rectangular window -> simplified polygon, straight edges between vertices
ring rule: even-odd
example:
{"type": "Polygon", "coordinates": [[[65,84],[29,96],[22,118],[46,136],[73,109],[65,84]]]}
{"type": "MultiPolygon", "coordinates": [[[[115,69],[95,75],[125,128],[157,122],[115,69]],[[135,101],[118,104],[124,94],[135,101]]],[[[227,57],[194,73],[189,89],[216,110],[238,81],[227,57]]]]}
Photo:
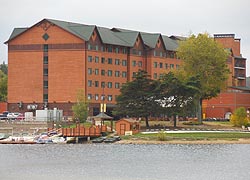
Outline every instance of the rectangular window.
{"type": "Polygon", "coordinates": [[[105,47],[101,46],[101,51],[104,52],[104,48],[105,47]]]}
{"type": "Polygon", "coordinates": [[[43,87],[44,89],[48,89],[48,81],[43,81],[43,87]]]}
{"type": "Polygon", "coordinates": [[[159,77],[159,79],[162,79],[163,78],[163,74],[160,74],[159,77]]]}
{"type": "Polygon", "coordinates": [[[95,63],[99,63],[99,57],[95,56],[95,63]]]}
{"type": "Polygon", "coordinates": [[[132,49],[132,54],[136,55],[137,52],[136,49],[132,49]]]}
{"type": "Polygon", "coordinates": [[[176,69],[178,70],[179,69],[179,65],[177,63],[176,65],[176,69]]]}
{"type": "Polygon", "coordinates": [[[138,67],[142,67],[142,61],[138,61],[138,67]]]}
{"type": "Polygon", "coordinates": [[[48,102],[48,94],[43,94],[43,102],[48,102]]]}
{"type": "Polygon", "coordinates": [[[174,58],[174,53],[170,53],[170,58],[174,58]]]}
{"type": "Polygon", "coordinates": [[[157,52],[156,51],[153,52],[155,57],[156,55],[157,57],[157,52]]]}
{"type": "Polygon", "coordinates": [[[127,66],[127,60],[122,60],[122,66],[127,66]]]}
{"type": "Polygon", "coordinates": [[[157,73],[154,73],[153,78],[156,79],[157,79],[157,73]]]}
{"type": "Polygon", "coordinates": [[[115,71],[115,77],[119,77],[120,76],[120,72],[119,71],[115,71]]]}
{"type": "Polygon", "coordinates": [[[159,63],[159,67],[162,68],[163,68],[163,63],[159,63]]]}
{"type": "Polygon", "coordinates": [[[105,88],[105,82],[101,82],[101,87],[104,88],[105,88]]]}
{"type": "Polygon", "coordinates": [[[104,76],[105,76],[105,70],[101,70],[101,75],[104,76]]]}
{"type": "Polygon", "coordinates": [[[44,64],[48,64],[48,56],[44,56],[43,58],[43,62],[44,64]]]}
{"type": "Polygon", "coordinates": [[[108,95],[108,101],[112,101],[112,95],[108,95]]]}
{"type": "Polygon", "coordinates": [[[92,56],[88,56],[88,62],[92,62],[92,56]]]}
{"type": "Polygon", "coordinates": [[[112,64],[112,58],[108,58],[108,64],[112,64]]]}
{"type": "Polygon", "coordinates": [[[139,49],[138,54],[140,56],[142,56],[142,53],[139,49]]]}
{"type": "Polygon", "coordinates": [[[108,88],[112,88],[112,82],[108,82],[107,86],[108,88]]]}
{"type": "Polygon", "coordinates": [[[123,54],[126,54],[127,52],[126,48],[122,48],[124,49],[122,50],[123,54]]]}
{"type": "Polygon", "coordinates": [[[95,94],[95,100],[97,101],[99,99],[99,95],[97,94],[95,94]]]}
{"type": "Polygon", "coordinates": [[[117,46],[115,49],[116,54],[117,53],[119,53],[119,48],[117,46]]]}
{"type": "Polygon", "coordinates": [[[46,68],[47,69],[43,69],[43,72],[44,76],[48,76],[48,69],[46,68]]]}
{"type": "Polygon", "coordinates": [[[115,59],[115,65],[120,65],[120,60],[119,59],[115,59]]]}
{"type": "Polygon", "coordinates": [[[170,64],[170,69],[174,69],[174,64],[170,64]]]}
{"type": "Polygon", "coordinates": [[[133,78],[135,78],[137,73],[135,72],[133,72],[132,75],[133,78]]]}
{"type": "Polygon", "coordinates": [[[101,59],[101,63],[104,64],[105,62],[105,58],[103,56],[101,59]]]}
{"type": "Polygon", "coordinates": [[[43,49],[44,52],[48,52],[48,44],[44,44],[43,49]]]}
{"type": "Polygon", "coordinates": [[[136,61],[134,61],[136,60],[132,61],[132,66],[135,67],[136,65],[136,61]]]}
{"type": "Polygon", "coordinates": [[[95,47],[96,52],[97,51],[99,50],[98,45],[95,46],[95,47]]]}
{"type": "Polygon", "coordinates": [[[88,44],[88,50],[91,50],[92,48],[91,44],[88,44]]]}
{"type": "Polygon", "coordinates": [[[88,80],[88,87],[92,87],[92,80],[88,80]]]}
{"type": "Polygon", "coordinates": [[[157,68],[157,62],[154,62],[154,68],[157,68]]]}
{"type": "Polygon", "coordinates": [[[112,46],[110,46],[112,45],[108,46],[107,50],[108,49],[107,51],[110,52],[112,52],[112,46]]]}
{"type": "Polygon", "coordinates": [[[92,73],[92,68],[88,68],[88,74],[91,75],[92,73]]]}
{"type": "Polygon", "coordinates": [[[88,100],[91,100],[92,98],[92,94],[88,94],[88,100]]]}
{"type": "Polygon", "coordinates": [[[163,57],[163,53],[161,51],[160,53],[160,57],[163,57]]]}
{"type": "Polygon", "coordinates": [[[165,63],[165,69],[168,69],[168,63],[165,63]]]}
{"type": "Polygon", "coordinates": [[[95,87],[99,87],[99,81],[95,81],[95,87]]]}
{"type": "Polygon", "coordinates": [[[112,76],[112,70],[108,70],[108,76],[112,76]]]}
{"type": "Polygon", "coordinates": [[[123,71],[122,73],[122,77],[126,78],[127,76],[127,72],[123,71]]]}
{"type": "Polygon", "coordinates": [[[95,69],[95,75],[99,75],[99,69],[95,69]]]}
{"type": "Polygon", "coordinates": [[[115,82],[117,83],[115,83],[115,88],[118,89],[120,88],[120,83],[115,82]]]}

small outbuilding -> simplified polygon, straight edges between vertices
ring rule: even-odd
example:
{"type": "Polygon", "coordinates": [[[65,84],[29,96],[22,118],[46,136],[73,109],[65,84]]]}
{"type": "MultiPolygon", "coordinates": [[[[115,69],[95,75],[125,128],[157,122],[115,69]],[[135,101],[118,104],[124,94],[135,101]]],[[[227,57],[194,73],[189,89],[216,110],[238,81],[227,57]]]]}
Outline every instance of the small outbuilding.
{"type": "Polygon", "coordinates": [[[134,134],[139,133],[140,129],[140,125],[139,121],[137,121],[133,119],[121,119],[117,121],[115,126],[116,128],[117,134],[120,135],[130,135],[134,134]]]}

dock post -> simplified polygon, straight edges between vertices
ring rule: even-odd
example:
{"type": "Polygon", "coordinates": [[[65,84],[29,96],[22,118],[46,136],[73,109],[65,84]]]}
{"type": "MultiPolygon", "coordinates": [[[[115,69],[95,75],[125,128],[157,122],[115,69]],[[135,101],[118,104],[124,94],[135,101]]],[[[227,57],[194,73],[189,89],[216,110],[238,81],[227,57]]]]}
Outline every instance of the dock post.
{"type": "Polygon", "coordinates": [[[79,141],[79,137],[76,137],[76,142],[78,145],[79,141]]]}
{"type": "Polygon", "coordinates": [[[88,136],[87,139],[88,142],[90,142],[90,136],[88,136]]]}

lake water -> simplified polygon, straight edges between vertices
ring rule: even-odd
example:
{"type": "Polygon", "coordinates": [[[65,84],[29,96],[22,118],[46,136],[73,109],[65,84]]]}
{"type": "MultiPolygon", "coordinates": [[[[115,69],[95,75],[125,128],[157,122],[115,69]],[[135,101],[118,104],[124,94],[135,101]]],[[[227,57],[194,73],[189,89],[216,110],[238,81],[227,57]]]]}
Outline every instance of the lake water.
{"type": "Polygon", "coordinates": [[[5,180],[72,180],[132,180],[219,180],[246,180],[250,179],[250,145],[246,144],[196,145],[174,145],[170,144],[162,145],[102,144],[52,144],[44,145],[39,144],[35,145],[0,145],[0,179],[5,180]]]}

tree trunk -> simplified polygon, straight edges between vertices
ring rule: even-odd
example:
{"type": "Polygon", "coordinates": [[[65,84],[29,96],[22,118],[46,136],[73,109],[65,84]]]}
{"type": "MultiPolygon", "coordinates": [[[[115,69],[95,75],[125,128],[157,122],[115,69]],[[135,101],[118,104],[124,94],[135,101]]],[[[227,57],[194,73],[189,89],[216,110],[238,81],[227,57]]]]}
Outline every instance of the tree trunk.
{"type": "Polygon", "coordinates": [[[146,116],[145,119],[146,124],[146,128],[147,128],[151,127],[149,125],[148,119],[148,116],[146,116]]]}
{"type": "Polygon", "coordinates": [[[177,122],[176,115],[173,115],[174,123],[174,128],[178,127],[177,126],[177,122]]]}
{"type": "Polygon", "coordinates": [[[198,118],[198,121],[201,125],[202,123],[202,98],[199,98],[198,107],[198,116],[197,114],[198,118]]]}

